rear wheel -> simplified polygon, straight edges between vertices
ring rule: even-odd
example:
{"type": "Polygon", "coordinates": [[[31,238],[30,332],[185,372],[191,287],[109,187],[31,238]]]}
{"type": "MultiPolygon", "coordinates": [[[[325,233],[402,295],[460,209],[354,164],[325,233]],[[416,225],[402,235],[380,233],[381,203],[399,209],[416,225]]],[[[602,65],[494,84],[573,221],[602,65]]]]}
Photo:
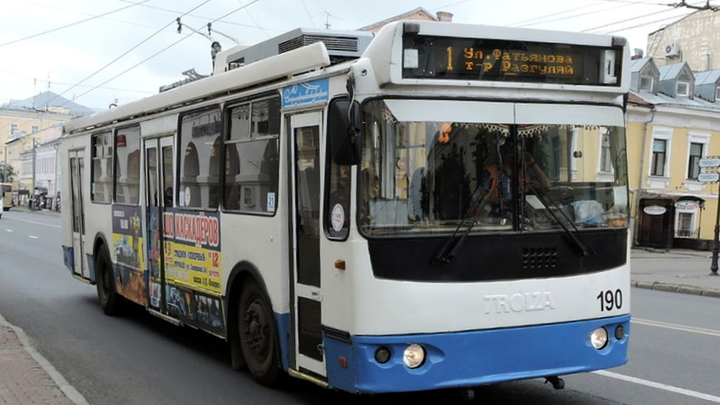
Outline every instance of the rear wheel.
{"type": "Polygon", "coordinates": [[[279,361],[277,339],[277,330],[272,309],[262,290],[255,281],[251,279],[243,286],[239,302],[238,315],[238,332],[242,353],[248,368],[256,381],[263,385],[269,386],[277,384],[281,378],[282,372],[279,361]]]}
{"type": "Polygon", "coordinates": [[[105,248],[101,248],[98,252],[95,262],[95,269],[98,298],[101,306],[105,314],[113,316],[119,314],[121,309],[122,299],[116,292],[114,280],[114,274],[109,256],[105,248]]]}

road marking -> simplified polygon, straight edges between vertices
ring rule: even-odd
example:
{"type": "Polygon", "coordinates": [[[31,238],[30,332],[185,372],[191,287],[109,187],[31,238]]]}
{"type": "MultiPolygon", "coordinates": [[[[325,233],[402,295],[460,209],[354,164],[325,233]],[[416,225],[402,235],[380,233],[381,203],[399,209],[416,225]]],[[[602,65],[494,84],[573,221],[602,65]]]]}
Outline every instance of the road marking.
{"type": "Polygon", "coordinates": [[[37,225],[60,229],[62,228],[62,226],[54,225],[49,224],[35,221],[27,220],[16,218],[12,218],[12,220],[22,222],[29,223],[37,225]]]}
{"type": "Polygon", "coordinates": [[[39,239],[39,237],[31,235],[29,235],[29,238],[34,239],[39,239]]]}
{"type": "Polygon", "coordinates": [[[616,379],[653,388],[675,393],[704,400],[716,403],[720,403],[720,397],[699,392],[660,383],[616,373],[602,370],[593,372],[593,373],[610,378],[616,379]]]}
{"type": "Polygon", "coordinates": [[[11,229],[6,229],[7,232],[11,233],[14,231],[11,229]]]}
{"type": "Polygon", "coordinates": [[[682,325],[650,320],[637,318],[632,318],[631,322],[634,323],[647,326],[651,326],[680,331],[701,334],[717,337],[720,337],[720,330],[716,330],[682,325]]]}

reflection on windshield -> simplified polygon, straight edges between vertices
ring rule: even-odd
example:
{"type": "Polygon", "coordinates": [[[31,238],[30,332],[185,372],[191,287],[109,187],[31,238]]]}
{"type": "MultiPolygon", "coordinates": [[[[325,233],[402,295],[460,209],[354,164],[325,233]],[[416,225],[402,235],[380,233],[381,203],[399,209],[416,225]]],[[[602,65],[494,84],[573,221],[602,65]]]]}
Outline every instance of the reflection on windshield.
{"type": "Polygon", "coordinates": [[[359,192],[360,228],[368,235],[448,233],[470,218],[474,223],[473,232],[522,231],[627,227],[627,169],[624,128],[618,127],[577,124],[573,125],[513,125],[505,123],[429,122],[398,122],[382,101],[373,101],[366,104],[362,162],[360,167],[359,192]]]}

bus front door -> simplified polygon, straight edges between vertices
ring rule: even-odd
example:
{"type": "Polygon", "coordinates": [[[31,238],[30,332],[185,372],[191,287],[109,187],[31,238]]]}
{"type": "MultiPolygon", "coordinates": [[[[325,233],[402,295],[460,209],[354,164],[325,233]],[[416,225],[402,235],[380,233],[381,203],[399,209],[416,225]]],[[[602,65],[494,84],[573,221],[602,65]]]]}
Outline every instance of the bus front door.
{"type": "Polygon", "coordinates": [[[167,137],[145,140],[144,147],[146,168],[145,173],[147,177],[146,182],[145,198],[146,220],[145,224],[147,237],[145,242],[149,275],[149,309],[166,314],[167,310],[165,269],[165,247],[163,241],[164,224],[163,216],[166,211],[173,206],[174,194],[172,189],[173,183],[173,137],[167,137]]]}
{"type": "Polygon", "coordinates": [[[320,220],[321,165],[320,158],[320,138],[322,119],[321,111],[292,116],[291,121],[293,162],[292,173],[293,186],[292,203],[294,215],[292,215],[293,237],[293,282],[292,286],[294,302],[292,316],[293,337],[295,361],[294,368],[304,372],[310,372],[317,376],[323,377],[327,375],[322,344],[321,323],[321,309],[320,244],[321,231],[320,220]]]}
{"type": "Polygon", "coordinates": [[[71,196],[72,233],[73,263],[73,274],[77,277],[88,280],[90,279],[89,270],[85,260],[84,248],[85,230],[83,199],[83,194],[82,190],[84,167],[84,151],[80,150],[69,151],[70,182],[71,196]]]}

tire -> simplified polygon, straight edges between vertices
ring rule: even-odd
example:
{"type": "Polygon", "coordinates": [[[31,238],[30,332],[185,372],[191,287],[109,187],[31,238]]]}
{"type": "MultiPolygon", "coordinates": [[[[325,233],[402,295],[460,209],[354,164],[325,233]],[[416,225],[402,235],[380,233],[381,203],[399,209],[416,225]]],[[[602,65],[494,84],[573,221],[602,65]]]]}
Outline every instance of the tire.
{"type": "Polygon", "coordinates": [[[114,279],[114,274],[109,255],[104,247],[99,250],[95,260],[95,264],[96,282],[98,298],[101,308],[106,315],[115,316],[121,314],[122,298],[117,294],[114,279]]]}
{"type": "Polygon", "coordinates": [[[279,349],[278,344],[277,329],[272,309],[262,290],[254,279],[250,279],[243,286],[239,302],[237,324],[241,350],[247,366],[254,380],[265,386],[273,386],[279,383],[283,374],[278,355],[279,349]]]}

